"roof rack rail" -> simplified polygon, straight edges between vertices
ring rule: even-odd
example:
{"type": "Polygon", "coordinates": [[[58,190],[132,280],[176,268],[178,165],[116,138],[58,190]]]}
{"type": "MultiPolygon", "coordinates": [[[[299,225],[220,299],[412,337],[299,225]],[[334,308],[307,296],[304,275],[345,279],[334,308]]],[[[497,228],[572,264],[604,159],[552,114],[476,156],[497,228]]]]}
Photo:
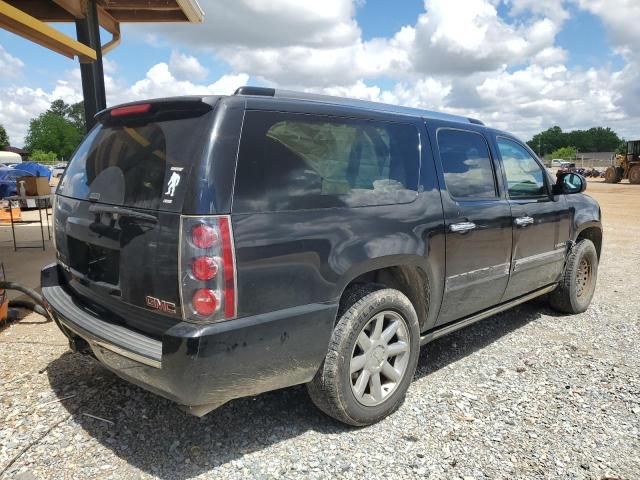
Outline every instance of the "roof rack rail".
{"type": "Polygon", "coordinates": [[[287,90],[266,87],[242,86],[235,91],[234,95],[265,96],[286,99],[311,101],[329,104],[360,108],[367,108],[372,110],[441,120],[484,125],[480,120],[463,116],[409,107],[398,106],[384,103],[312,93],[287,90]]]}

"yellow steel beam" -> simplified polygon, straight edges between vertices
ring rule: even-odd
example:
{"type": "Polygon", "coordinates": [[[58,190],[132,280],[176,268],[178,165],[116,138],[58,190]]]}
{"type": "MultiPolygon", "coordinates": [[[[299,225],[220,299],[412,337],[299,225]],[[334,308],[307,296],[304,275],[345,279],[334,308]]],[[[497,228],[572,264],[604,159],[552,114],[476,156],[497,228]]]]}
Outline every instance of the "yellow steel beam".
{"type": "Polygon", "coordinates": [[[0,28],[3,28],[54,51],[70,58],[78,55],[80,62],[88,62],[95,61],[97,57],[94,50],[64,34],[35,18],[12,6],[3,0],[0,0],[0,28]]]}

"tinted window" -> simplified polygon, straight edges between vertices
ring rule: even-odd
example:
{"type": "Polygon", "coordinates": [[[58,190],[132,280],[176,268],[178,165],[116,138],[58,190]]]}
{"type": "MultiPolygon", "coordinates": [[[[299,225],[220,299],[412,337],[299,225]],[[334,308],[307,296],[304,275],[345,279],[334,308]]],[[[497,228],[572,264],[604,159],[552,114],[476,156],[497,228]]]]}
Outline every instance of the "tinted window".
{"type": "Polygon", "coordinates": [[[298,114],[253,111],[246,114],[240,149],[234,205],[234,211],[265,211],[345,206],[360,206],[411,202],[416,196],[419,162],[419,139],[417,129],[411,125],[298,114]]]}
{"type": "Polygon", "coordinates": [[[207,123],[206,116],[136,124],[129,126],[97,126],[85,139],[72,158],[58,190],[58,194],[79,199],[93,199],[103,203],[150,209],[177,211],[181,209],[186,185],[193,162],[201,159],[207,123]]]}
{"type": "Polygon", "coordinates": [[[504,167],[507,183],[509,196],[513,198],[522,197],[529,197],[546,195],[546,188],[544,180],[545,173],[538,163],[524,147],[513,141],[503,138],[498,137],[498,146],[504,167]]]}
{"type": "Polygon", "coordinates": [[[440,129],[437,135],[439,149],[447,188],[452,197],[462,199],[487,199],[496,197],[496,188],[493,170],[487,144],[483,136],[475,132],[446,129],[440,129]]]}

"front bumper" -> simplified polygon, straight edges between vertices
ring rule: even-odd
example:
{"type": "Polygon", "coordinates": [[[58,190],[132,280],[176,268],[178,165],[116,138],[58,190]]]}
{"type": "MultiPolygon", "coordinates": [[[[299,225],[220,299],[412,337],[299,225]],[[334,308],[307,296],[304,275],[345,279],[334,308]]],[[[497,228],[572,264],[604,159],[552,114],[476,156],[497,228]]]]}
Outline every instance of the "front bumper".
{"type": "Polygon", "coordinates": [[[65,335],[69,338],[72,348],[90,351],[101,363],[121,377],[184,406],[192,413],[202,415],[232,399],[307,382],[313,378],[326,353],[337,308],[337,304],[313,304],[207,325],[180,322],[164,332],[160,338],[155,338],[102,319],[79,299],[61,280],[57,265],[53,264],[43,268],[41,276],[43,297],[47,309],[65,335]]]}

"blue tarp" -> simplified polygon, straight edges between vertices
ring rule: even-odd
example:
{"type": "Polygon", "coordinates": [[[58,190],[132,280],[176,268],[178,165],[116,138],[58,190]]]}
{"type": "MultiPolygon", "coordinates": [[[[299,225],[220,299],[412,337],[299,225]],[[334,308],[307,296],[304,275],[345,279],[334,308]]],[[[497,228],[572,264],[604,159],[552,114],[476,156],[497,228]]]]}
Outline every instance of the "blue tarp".
{"type": "Polygon", "coordinates": [[[25,171],[32,173],[34,176],[50,178],[51,172],[48,167],[45,166],[36,162],[29,161],[27,162],[23,162],[16,166],[16,168],[25,171]]]}

